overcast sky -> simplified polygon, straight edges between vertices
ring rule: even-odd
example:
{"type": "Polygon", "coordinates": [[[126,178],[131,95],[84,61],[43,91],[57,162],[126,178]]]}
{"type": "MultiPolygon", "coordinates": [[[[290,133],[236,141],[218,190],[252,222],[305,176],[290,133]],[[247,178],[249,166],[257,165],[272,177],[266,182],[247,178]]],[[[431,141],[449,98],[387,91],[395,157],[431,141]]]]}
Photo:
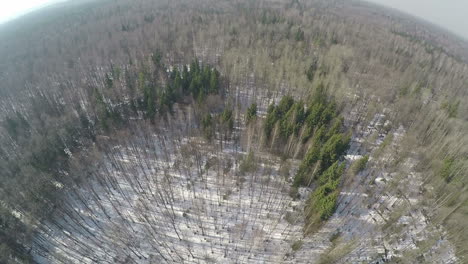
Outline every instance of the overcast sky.
{"type": "Polygon", "coordinates": [[[433,23],[441,26],[467,39],[468,39],[468,0],[366,0],[368,1],[377,3],[395,8],[424,19],[433,23]]]}
{"type": "Polygon", "coordinates": [[[0,0],[0,23],[2,23],[12,19],[18,16],[51,3],[62,1],[60,0],[0,0]]]}
{"type": "MultiPolygon", "coordinates": [[[[369,1],[393,7],[408,13],[422,18],[446,28],[468,39],[468,0],[366,0],[369,1]]],[[[27,12],[53,2],[64,1],[62,0],[0,0],[0,24],[27,12]]]]}

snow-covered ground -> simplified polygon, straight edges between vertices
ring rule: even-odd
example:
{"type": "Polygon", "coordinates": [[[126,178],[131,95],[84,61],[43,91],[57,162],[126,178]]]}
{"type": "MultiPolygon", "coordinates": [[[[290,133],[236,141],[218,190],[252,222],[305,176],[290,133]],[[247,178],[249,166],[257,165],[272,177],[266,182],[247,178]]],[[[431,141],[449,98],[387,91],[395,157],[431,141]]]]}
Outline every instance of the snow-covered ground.
{"type": "MultiPolygon", "coordinates": [[[[201,138],[190,134],[193,115],[189,113],[180,114],[157,132],[140,132],[128,137],[111,139],[105,155],[90,166],[96,168],[79,188],[70,190],[67,197],[51,219],[40,227],[33,250],[36,262],[43,263],[319,263],[327,263],[325,256],[332,256],[329,261],[341,263],[377,263],[417,251],[423,262],[440,263],[453,263],[457,262],[453,247],[444,237],[444,231],[439,227],[432,225],[425,215],[419,188],[422,184],[422,178],[414,168],[416,161],[410,156],[402,161],[398,174],[385,165],[393,162],[399,157],[389,150],[376,155],[383,143],[397,152],[405,131],[403,127],[387,131],[381,128],[390,125],[385,113],[377,114],[368,124],[356,128],[346,160],[349,164],[366,154],[371,154],[368,168],[354,176],[346,174],[336,212],[316,233],[303,237],[303,208],[311,188],[300,188],[300,200],[293,200],[289,195],[291,177],[285,177],[280,168],[281,158],[259,150],[254,151],[255,170],[242,171],[240,164],[248,155],[237,141],[218,141],[208,144],[201,138]]],[[[265,92],[236,88],[236,104],[249,105],[255,99],[261,116],[271,101],[265,92]]],[[[289,175],[294,175],[299,160],[290,160],[289,175]]],[[[237,126],[237,133],[242,133],[243,127],[237,126]]]]}
{"type": "Polygon", "coordinates": [[[204,263],[208,262],[229,263],[279,263],[291,252],[291,244],[302,239],[302,210],[304,200],[294,201],[288,194],[290,184],[285,177],[278,175],[280,159],[265,153],[256,155],[257,169],[241,174],[239,163],[247,154],[236,150],[232,142],[224,142],[222,150],[214,148],[197,138],[174,138],[168,133],[143,140],[139,138],[126,145],[113,146],[98,171],[89,182],[76,191],[70,192],[67,201],[73,209],[63,215],[57,214],[55,222],[41,234],[50,241],[49,252],[45,258],[37,255],[37,262],[96,263],[125,263],[135,261],[139,263],[160,263],[169,262],[204,263]]]}

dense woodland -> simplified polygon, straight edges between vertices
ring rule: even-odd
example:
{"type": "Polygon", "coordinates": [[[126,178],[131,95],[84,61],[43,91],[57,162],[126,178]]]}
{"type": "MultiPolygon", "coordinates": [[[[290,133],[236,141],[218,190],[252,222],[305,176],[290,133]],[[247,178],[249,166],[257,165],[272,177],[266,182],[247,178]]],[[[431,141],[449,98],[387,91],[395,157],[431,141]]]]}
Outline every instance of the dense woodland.
{"type": "MultiPolygon", "coordinates": [[[[222,261],[219,256],[243,262],[280,259],[296,263],[310,258],[320,263],[389,260],[416,263],[443,261],[449,263],[466,262],[468,233],[464,220],[467,214],[468,118],[466,43],[447,33],[409,17],[357,1],[285,1],[220,1],[202,0],[192,1],[104,0],[58,4],[0,26],[0,263],[129,263],[222,261]],[[278,229],[290,247],[281,244],[278,259],[262,255],[254,239],[238,239],[232,230],[254,230],[259,222],[269,228],[264,241],[273,240],[278,229]],[[220,235],[219,248],[201,251],[191,239],[200,235],[207,241],[208,233],[220,235]],[[243,216],[241,227],[217,222],[225,216],[217,211],[222,208],[243,216]],[[255,210],[243,205],[243,192],[249,194],[250,205],[265,198],[265,205],[255,210]],[[414,234],[415,246],[399,245],[406,233],[414,234]],[[374,212],[372,226],[359,220],[366,211],[374,212]],[[228,252],[231,243],[252,243],[233,252],[228,252]],[[194,205],[176,217],[176,207],[184,208],[186,201],[194,205]],[[403,222],[408,218],[417,219],[409,232],[403,222]],[[372,251],[367,238],[385,249],[372,251]],[[200,230],[190,236],[184,225],[200,230]],[[209,212],[217,212],[219,218],[208,219],[209,212]],[[424,230],[417,233],[419,221],[424,222],[424,230]],[[447,249],[440,249],[441,241],[448,241],[447,249]],[[168,225],[167,234],[156,227],[168,225]],[[146,223],[143,231],[134,223],[146,223]],[[205,225],[214,220],[213,231],[205,225]],[[327,227],[338,231],[324,234],[327,227]],[[140,241],[154,241],[151,247],[140,241]],[[217,199],[218,209],[210,199],[217,199]],[[239,204],[229,203],[239,198],[239,204]]],[[[273,247],[263,251],[275,255],[273,247]]]]}

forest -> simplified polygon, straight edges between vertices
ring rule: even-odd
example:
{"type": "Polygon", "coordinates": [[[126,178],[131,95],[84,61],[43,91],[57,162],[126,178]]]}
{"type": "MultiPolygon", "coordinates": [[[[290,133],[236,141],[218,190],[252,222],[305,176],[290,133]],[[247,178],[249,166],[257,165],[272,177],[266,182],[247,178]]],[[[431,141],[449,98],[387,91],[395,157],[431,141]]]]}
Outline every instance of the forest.
{"type": "Polygon", "coordinates": [[[291,0],[181,1],[118,0],[61,2],[0,26],[0,263],[244,263],[465,263],[468,254],[467,203],[468,130],[467,47],[465,41],[408,16],[360,1],[291,0]]]}

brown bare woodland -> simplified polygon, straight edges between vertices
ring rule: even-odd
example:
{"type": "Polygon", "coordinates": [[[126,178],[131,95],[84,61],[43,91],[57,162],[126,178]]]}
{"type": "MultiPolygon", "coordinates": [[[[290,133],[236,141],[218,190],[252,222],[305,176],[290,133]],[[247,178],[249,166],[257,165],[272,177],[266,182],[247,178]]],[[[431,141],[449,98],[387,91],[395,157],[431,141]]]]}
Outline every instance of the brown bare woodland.
{"type": "Polygon", "coordinates": [[[468,44],[450,33],[408,16],[360,1],[326,0],[195,0],[114,0],[94,1],[84,0],[54,5],[0,26],[0,263],[262,263],[345,263],[393,261],[397,263],[465,263],[468,257],[467,193],[468,175],[468,44]],[[329,218],[309,223],[304,215],[313,215],[306,205],[320,181],[311,177],[309,185],[292,188],[293,179],[313,139],[299,140],[307,131],[301,127],[297,135],[281,138],[281,127],[276,123],[269,138],[263,133],[268,107],[288,95],[305,104],[316,95],[321,86],[343,118],[344,134],[351,135],[350,148],[341,160],[347,166],[340,180],[334,214],[329,218]],[[199,66],[200,79],[184,85],[184,76],[194,71],[199,66]],[[245,116],[252,103],[256,106],[256,116],[245,116]],[[208,92],[192,93],[195,84],[208,92]]]}

